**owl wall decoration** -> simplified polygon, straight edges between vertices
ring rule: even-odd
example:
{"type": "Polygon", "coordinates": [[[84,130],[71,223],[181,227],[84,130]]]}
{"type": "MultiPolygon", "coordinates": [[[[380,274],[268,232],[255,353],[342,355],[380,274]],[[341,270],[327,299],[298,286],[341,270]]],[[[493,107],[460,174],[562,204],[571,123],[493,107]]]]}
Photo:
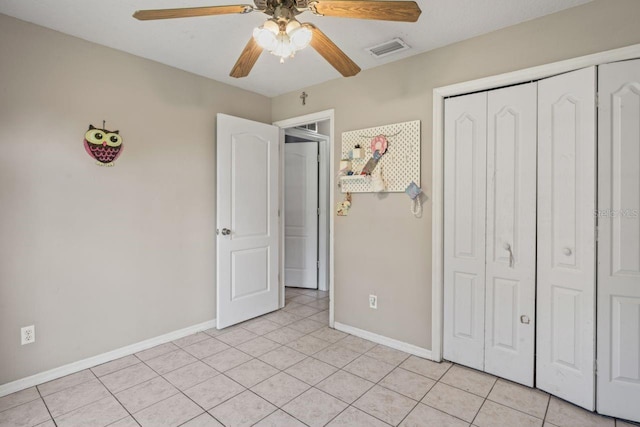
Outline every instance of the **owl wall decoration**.
{"type": "Polygon", "coordinates": [[[85,149],[89,155],[97,161],[96,164],[102,166],[113,166],[115,161],[120,155],[123,149],[123,141],[118,131],[112,131],[96,128],[90,124],[89,130],[85,133],[84,142],[85,149]]]}

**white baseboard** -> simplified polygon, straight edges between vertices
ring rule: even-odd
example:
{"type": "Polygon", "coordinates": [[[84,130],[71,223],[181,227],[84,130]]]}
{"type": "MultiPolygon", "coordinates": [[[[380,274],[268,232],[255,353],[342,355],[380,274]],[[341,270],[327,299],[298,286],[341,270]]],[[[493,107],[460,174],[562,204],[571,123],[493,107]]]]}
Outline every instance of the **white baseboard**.
{"type": "Polygon", "coordinates": [[[197,332],[216,327],[216,319],[208,321],[168,333],[88,358],[62,366],[5,384],[0,385],[0,397],[37,385],[74,373],[129,355],[139,352],[143,350],[187,336],[197,332]]]}
{"type": "Polygon", "coordinates": [[[432,352],[430,350],[397,340],[370,332],[337,322],[334,322],[335,329],[380,344],[414,355],[427,359],[432,360],[432,352]]]}

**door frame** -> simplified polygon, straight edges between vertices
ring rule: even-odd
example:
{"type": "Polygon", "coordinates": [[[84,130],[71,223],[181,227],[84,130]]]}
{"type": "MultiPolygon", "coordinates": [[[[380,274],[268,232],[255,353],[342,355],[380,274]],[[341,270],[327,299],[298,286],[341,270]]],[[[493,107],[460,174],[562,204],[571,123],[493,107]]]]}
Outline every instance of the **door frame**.
{"type": "MultiPolygon", "coordinates": [[[[331,109],[273,122],[273,124],[281,128],[280,147],[280,164],[284,165],[284,148],[285,140],[284,135],[285,129],[303,125],[314,122],[329,121],[329,171],[328,175],[329,195],[329,207],[328,205],[329,224],[328,237],[329,235],[328,249],[329,255],[328,264],[329,272],[328,276],[330,305],[329,306],[329,326],[334,328],[334,225],[334,216],[331,208],[335,197],[335,163],[334,159],[335,153],[335,139],[334,130],[335,114],[334,109],[331,109]]],[[[280,241],[284,241],[283,213],[284,215],[284,200],[283,196],[284,192],[284,166],[279,169],[280,183],[280,210],[281,214],[280,241]]],[[[284,245],[280,244],[280,308],[284,307],[285,303],[284,280],[284,245]]]]}
{"type": "MultiPolygon", "coordinates": [[[[329,287],[328,272],[329,274],[328,253],[329,241],[328,216],[331,211],[331,204],[329,198],[329,186],[330,146],[330,140],[329,136],[318,134],[308,130],[293,128],[285,128],[285,136],[287,135],[307,139],[318,144],[319,159],[318,204],[320,211],[318,217],[318,260],[321,266],[318,270],[318,290],[323,291],[328,291],[329,287]]],[[[284,225],[285,213],[283,209],[282,214],[284,225]]],[[[285,163],[281,167],[286,168],[285,163]]]]}
{"type": "Polygon", "coordinates": [[[551,63],[493,76],[441,87],[433,88],[432,180],[433,184],[432,193],[432,282],[432,334],[431,359],[438,362],[442,361],[443,347],[443,321],[444,301],[443,297],[444,277],[444,100],[449,97],[498,88],[541,79],[587,67],[600,65],[606,63],[640,58],[640,43],[625,47],[551,63]]]}

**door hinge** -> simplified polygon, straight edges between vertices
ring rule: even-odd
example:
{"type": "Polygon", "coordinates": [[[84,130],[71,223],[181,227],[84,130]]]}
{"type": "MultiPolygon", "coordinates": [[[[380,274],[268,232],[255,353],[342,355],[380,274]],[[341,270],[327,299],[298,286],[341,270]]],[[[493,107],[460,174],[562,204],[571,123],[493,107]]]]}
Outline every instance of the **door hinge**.
{"type": "Polygon", "coordinates": [[[320,262],[321,261],[317,260],[316,264],[317,266],[318,271],[320,267],[320,262]]]}
{"type": "Polygon", "coordinates": [[[317,208],[317,216],[320,216],[320,208],[317,208]]]}
{"type": "Polygon", "coordinates": [[[320,158],[320,154],[318,154],[317,157],[317,161],[319,164],[321,159],[320,158]]]}
{"type": "Polygon", "coordinates": [[[597,360],[598,359],[594,360],[594,374],[597,375],[598,371],[597,360]]]}
{"type": "Polygon", "coordinates": [[[600,101],[599,92],[596,92],[595,96],[595,100],[596,108],[599,108],[600,106],[600,101]]]}
{"type": "Polygon", "coordinates": [[[278,217],[280,217],[281,213],[280,214],[280,209],[278,209],[278,217]]]}

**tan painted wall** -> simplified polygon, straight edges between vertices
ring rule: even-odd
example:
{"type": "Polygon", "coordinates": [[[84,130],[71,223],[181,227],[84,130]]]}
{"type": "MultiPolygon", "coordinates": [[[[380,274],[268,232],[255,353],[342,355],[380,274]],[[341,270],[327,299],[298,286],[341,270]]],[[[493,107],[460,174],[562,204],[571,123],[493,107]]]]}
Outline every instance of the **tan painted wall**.
{"type": "Polygon", "coordinates": [[[219,112],[270,122],[270,99],[1,15],[0,18],[0,384],[215,318],[215,115],[219,112]],[[84,151],[82,138],[90,123],[100,126],[105,119],[109,130],[119,129],[124,139],[124,151],[114,168],[97,167],[84,151]],[[20,346],[20,326],[36,324],[36,344],[20,346]]]}
{"type": "MultiPolygon", "coordinates": [[[[585,5],[498,31],[394,63],[366,71],[353,78],[336,80],[304,89],[309,94],[306,107],[300,106],[299,91],[274,98],[272,104],[272,120],[281,120],[335,107],[336,154],[340,153],[340,134],[345,131],[416,119],[422,120],[422,188],[431,197],[431,172],[432,90],[437,87],[516,70],[633,44],[640,43],[640,0],[599,0],[585,5]]],[[[335,218],[335,287],[336,321],[426,348],[431,348],[431,201],[424,204],[424,217],[416,220],[410,213],[409,199],[403,194],[354,194],[350,216],[335,218]],[[368,309],[368,294],[378,294],[378,311],[368,309]]]]}

